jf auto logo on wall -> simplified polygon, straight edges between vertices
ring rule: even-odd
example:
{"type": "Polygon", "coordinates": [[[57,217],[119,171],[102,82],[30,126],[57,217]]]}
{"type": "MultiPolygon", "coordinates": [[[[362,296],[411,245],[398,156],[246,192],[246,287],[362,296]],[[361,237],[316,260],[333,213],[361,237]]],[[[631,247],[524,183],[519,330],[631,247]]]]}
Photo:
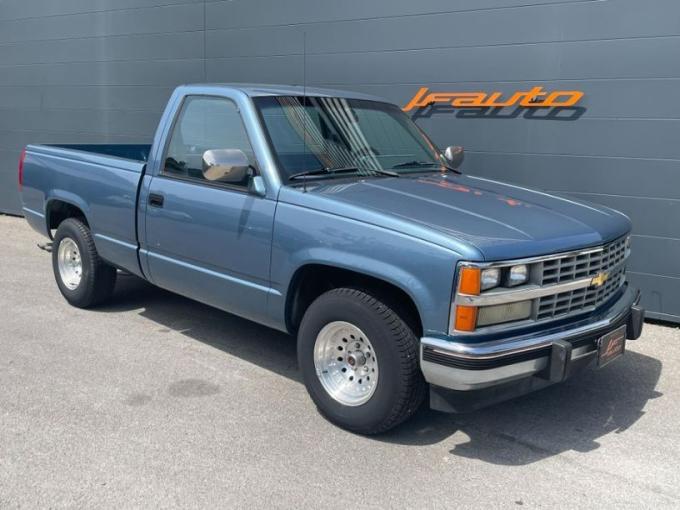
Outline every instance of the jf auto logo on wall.
{"type": "Polygon", "coordinates": [[[515,107],[515,116],[518,116],[521,110],[527,109],[525,117],[531,117],[535,115],[530,110],[548,109],[549,113],[542,118],[553,116],[556,120],[576,120],[586,109],[576,106],[585,94],[580,90],[563,90],[547,91],[541,86],[536,86],[524,91],[518,91],[508,94],[497,91],[490,92],[476,91],[467,92],[463,91],[430,91],[428,87],[421,87],[413,96],[402,109],[406,112],[418,112],[427,109],[441,111],[477,109],[478,115],[458,115],[462,116],[497,116],[500,109],[515,107]],[[568,111],[570,115],[564,116],[559,116],[560,111],[568,111]]]}

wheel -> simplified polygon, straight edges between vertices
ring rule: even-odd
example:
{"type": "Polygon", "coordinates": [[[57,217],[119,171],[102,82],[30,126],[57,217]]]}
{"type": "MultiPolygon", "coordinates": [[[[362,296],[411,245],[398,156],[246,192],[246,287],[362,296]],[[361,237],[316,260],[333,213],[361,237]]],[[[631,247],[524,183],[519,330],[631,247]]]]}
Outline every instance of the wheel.
{"type": "Polygon", "coordinates": [[[305,312],[298,334],[298,360],[306,388],[321,413],[332,422],[350,431],[363,434],[375,434],[387,431],[407,419],[418,409],[424,398],[426,385],[418,365],[418,340],[405,321],[383,302],[362,290],[346,288],[339,288],[327,292],[315,300],[305,312]]]}
{"type": "Polygon", "coordinates": [[[111,296],[115,285],[117,272],[115,268],[103,262],[99,257],[89,228],[80,220],[74,218],[70,218],[63,221],[57,229],[52,246],[52,261],[55,278],[60,291],[65,298],[71,305],[82,308],[87,308],[102,303],[111,296]]]}

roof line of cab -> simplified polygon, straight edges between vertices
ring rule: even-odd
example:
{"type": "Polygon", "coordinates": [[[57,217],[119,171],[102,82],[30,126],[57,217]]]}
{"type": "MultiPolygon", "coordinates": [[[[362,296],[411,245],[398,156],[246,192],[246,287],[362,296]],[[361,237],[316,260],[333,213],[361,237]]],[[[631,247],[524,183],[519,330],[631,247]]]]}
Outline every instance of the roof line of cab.
{"type": "Polygon", "coordinates": [[[305,87],[297,85],[262,84],[244,83],[193,83],[181,85],[182,88],[192,89],[199,88],[204,89],[209,88],[213,88],[221,90],[237,90],[251,97],[276,96],[301,96],[303,95],[321,97],[335,97],[351,99],[360,99],[390,103],[390,101],[380,97],[359,93],[352,91],[324,88],[312,87],[305,87]]]}

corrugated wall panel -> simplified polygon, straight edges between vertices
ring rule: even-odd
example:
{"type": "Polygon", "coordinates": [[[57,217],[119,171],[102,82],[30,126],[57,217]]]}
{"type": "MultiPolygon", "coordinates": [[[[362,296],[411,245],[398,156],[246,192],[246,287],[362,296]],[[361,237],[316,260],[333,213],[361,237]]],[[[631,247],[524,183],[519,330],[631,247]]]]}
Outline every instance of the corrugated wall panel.
{"type": "Polygon", "coordinates": [[[0,2],[0,211],[19,212],[16,190],[16,160],[23,144],[34,142],[148,142],[168,96],[176,84],[206,81],[235,81],[301,84],[305,73],[309,85],[349,88],[381,96],[402,105],[423,85],[438,91],[499,91],[507,93],[540,85],[547,89],[579,89],[586,93],[577,110],[562,112],[560,118],[542,119],[509,108],[494,117],[444,109],[417,112],[413,117],[440,145],[461,144],[467,147],[466,171],[569,195],[622,210],[633,219],[635,251],[631,261],[631,279],[642,288],[646,305],[659,317],[680,319],[680,145],[677,140],[680,127],[680,3],[674,0],[421,0],[350,0],[343,2],[244,0],[34,0],[4,0],[0,2]]]}

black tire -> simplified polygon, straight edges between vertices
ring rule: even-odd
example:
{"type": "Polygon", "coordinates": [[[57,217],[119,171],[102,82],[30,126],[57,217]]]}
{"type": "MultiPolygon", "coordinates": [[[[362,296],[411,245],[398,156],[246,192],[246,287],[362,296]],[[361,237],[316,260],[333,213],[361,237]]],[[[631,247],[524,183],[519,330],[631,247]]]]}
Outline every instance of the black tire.
{"type": "Polygon", "coordinates": [[[361,290],[349,288],[339,288],[327,292],[315,300],[305,312],[298,334],[298,361],[307,390],[322,414],[333,423],[352,432],[368,435],[382,433],[398,425],[415,413],[424,400],[426,385],[419,367],[419,341],[407,323],[391,308],[375,297],[361,290]],[[348,322],[358,327],[370,339],[379,367],[379,376],[374,392],[368,401],[356,406],[345,405],[331,396],[324,388],[316,373],[314,361],[314,349],[318,334],[326,325],[335,321],[348,322]]]}
{"type": "Polygon", "coordinates": [[[59,226],[54,237],[52,248],[52,263],[55,278],[60,291],[64,297],[71,305],[81,308],[88,308],[102,303],[110,297],[114,290],[117,272],[115,268],[107,264],[101,260],[96,250],[93,238],[89,229],[83,222],[75,218],[70,218],[63,221],[59,226]],[[60,244],[66,239],[72,239],[77,246],[82,263],[82,271],[80,281],[76,288],[69,288],[60,275],[58,261],[60,244]]]}

